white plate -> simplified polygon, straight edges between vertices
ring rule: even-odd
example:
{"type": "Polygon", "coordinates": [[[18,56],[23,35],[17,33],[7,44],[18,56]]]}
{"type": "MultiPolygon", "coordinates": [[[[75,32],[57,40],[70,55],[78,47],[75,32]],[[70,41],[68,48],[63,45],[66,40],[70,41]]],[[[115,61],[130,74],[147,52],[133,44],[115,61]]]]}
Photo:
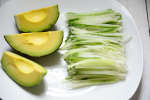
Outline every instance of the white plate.
{"type": "MultiPolygon", "coordinates": [[[[5,50],[12,50],[3,38],[4,34],[10,34],[17,33],[17,31],[14,20],[13,15],[17,13],[47,6],[52,5],[57,3],[59,4],[60,12],[61,14],[67,11],[80,11],[84,12],[96,10],[102,10],[106,9],[111,8],[123,14],[123,25],[124,33],[132,35],[132,40],[126,46],[126,50],[128,69],[128,74],[125,81],[119,82],[114,84],[98,86],[93,86],[81,89],[73,90],[69,90],[64,88],[61,81],[65,77],[66,73],[66,66],[62,58],[60,53],[55,53],[51,55],[39,58],[30,58],[36,61],[48,69],[48,73],[45,78],[43,82],[38,86],[33,88],[23,88],[18,85],[8,77],[4,71],[0,67],[0,97],[4,100],[127,100],[133,95],[137,88],[139,84],[142,75],[143,65],[143,52],[140,38],[138,34],[138,31],[135,24],[133,19],[129,13],[122,5],[115,1],[111,0],[55,0],[11,0],[6,2],[0,8],[0,57],[5,50]]],[[[62,20],[64,18],[61,16],[58,21],[56,25],[58,29],[62,29],[63,30],[65,26],[62,20]]],[[[67,34],[66,32],[65,30],[65,34],[67,34]]]]}

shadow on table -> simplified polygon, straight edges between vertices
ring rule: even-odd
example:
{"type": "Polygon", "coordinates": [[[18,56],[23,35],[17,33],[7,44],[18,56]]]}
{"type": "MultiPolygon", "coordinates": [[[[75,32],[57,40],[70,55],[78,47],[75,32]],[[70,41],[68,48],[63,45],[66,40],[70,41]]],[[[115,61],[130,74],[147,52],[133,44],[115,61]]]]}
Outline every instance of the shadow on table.
{"type": "Polygon", "coordinates": [[[50,67],[55,65],[61,62],[60,61],[62,55],[58,52],[57,51],[53,53],[46,56],[40,57],[39,58],[35,57],[30,57],[28,58],[36,62],[41,65],[46,67],[46,66],[50,67]]]}
{"type": "Polygon", "coordinates": [[[48,67],[46,66],[50,67],[55,65],[59,63],[60,63],[61,57],[62,55],[57,51],[56,51],[51,54],[45,56],[39,57],[33,57],[26,55],[23,54],[17,51],[12,49],[8,49],[7,51],[10,51],[17,54],[21,56],[29,59],[36,62],[37,63],[45,67],[48,67]]]}
{"type": "Polygon", "coordinates": [[[8,1],[11,1],[9,0],[0,0],[0,6],[3,5],[8,1]]]}
{"type": "Polygon", "coordinates": [[[130,99],[131,100],[140,100],[140,97],[139,99],[141,92],[142,80],[141,81],[138,88],[135,93],[130,99]]]}
{"type": "Polygon", "coordinates": [[[44,80],[42,80],[40,84],[34,87],[24,87],[23,89],[35,95],[40,95],[44,94],[44,93],[46,90],[46,88],[44,80]]]}

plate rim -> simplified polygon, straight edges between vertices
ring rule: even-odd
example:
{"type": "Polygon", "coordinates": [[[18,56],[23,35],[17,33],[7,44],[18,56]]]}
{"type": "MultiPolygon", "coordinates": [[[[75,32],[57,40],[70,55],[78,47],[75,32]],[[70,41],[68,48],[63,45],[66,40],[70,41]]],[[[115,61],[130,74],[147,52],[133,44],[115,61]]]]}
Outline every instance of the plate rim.
{"type": "Polygon", "coordinates": [[[143,69],[139,72],[141,72],[139,76],[141,76],[139,78],[141,79],[138,80],[138,84],[132,94],[131,93],[128,99],[129,99],[133,98],[131,97],[134,96],[134,95],[138,89],[139,86],[142,80],[143,73],[144,63],[144,56],[143,43],[141,38],[140,35],[139,29],[138,29],[135,21],[132,15],[126,7],[118,1],[114,0],[110,0],[112,1],[121,6],[122,6],[122,8],[125,12],[125,14],[126,12],[128,16],[132,21],[133,25],[134,24],[136,32],[139,45],[138,45],[141,50],[140,49],[141,54],[139,55],[143,58],[140,59],[142,59],[140,64],[142,65],[140,65],[141,67],[139,68],[143,69]]]}
{"type": "MultiPolygon", "coordinates": [[[[121,9],[123,9],[121,10],[127,14],[129,18],[132,22],[134,26],[137,37],[138,42],[139,44],[138,45],[140,49],[140,54],[141,60],[140,64],[141,68],[140,66],[141,72],[140,70],[140,75],[137,76],[139,76],[138,80],[138,84],[134,90],[133,92],[132,90],[132,94],[130,94],[128,98],[131,98],[136,92],[142,79],[144,64],[144,59],[143,44],[142,39],[141,39],[139,30],[134,19],[132,15],[126,7],[118,1],[114,0],[110,0],[113,2],[117,5],[121,6],[120,10],[121,9]]],[[[4,4],[5,6],[5,3],[1,5],[0,8],[1,9],[4,4]]],[[[60,1],[55,0],[58,2],[60,1]]],[[[48,1],[51,2],[51,1],[52,0],[48,1]]]]}

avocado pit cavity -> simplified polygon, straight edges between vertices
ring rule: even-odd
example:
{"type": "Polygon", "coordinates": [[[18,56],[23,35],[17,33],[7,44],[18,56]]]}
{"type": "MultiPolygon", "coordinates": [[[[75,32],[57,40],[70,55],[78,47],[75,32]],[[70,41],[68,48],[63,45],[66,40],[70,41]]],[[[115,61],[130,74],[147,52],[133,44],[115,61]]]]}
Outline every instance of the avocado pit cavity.
{"type": "Polygon", "coordinates": [[[46,12],[47,11],[43,11],[35,12],[37,11],[33,11],[29,12],[24,15],[25,19],[31,22],[35,23],[40,22],[45,19],[47,15],[46,12]]]}

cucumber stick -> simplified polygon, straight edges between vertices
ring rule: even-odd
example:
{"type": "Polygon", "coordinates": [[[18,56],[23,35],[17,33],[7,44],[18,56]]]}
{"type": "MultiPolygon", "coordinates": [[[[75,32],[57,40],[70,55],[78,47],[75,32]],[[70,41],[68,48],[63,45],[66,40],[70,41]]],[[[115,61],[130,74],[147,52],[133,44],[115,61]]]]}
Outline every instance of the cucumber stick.
{"type": "Polygon", "coordinates": [[[79,13],[69,12],[66,14],[67,18],[68,30],[69,28],[68,36],[65,42],[65,44],[61,49],[66,51],[64,55],[64,59],[68,65],[67,67],[68,77],[65,78],[70,81],[71,81],[72,85],[72,88],[76,88],[83,87],[91,85],[114,83],[125,79],[126,73],[127,75],[126,61],[123,44],[122,21],[122,19],[121,14],[111,9],[107,9],[107,10],[97,12],[85,13],[79,13]]]}

